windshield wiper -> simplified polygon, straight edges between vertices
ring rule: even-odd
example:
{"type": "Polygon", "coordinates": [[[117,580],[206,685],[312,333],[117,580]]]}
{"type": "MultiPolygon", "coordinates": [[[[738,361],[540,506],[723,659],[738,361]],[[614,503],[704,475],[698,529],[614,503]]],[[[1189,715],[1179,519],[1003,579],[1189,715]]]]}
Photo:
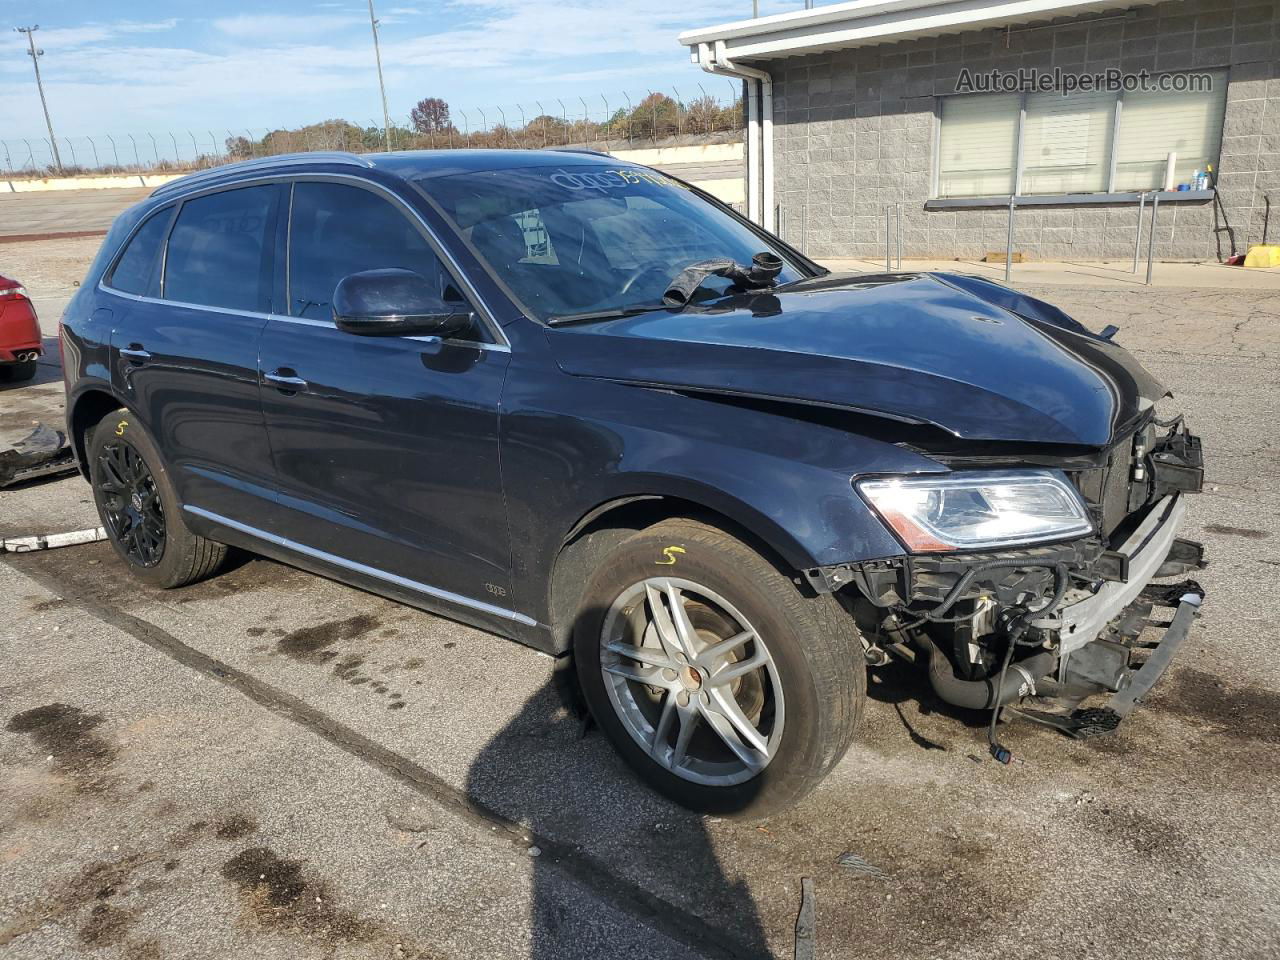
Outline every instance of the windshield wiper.
{"type": "Polygon", "coordinates": [[[672,280],[664,294],[664,303],[673,307],[682,308],[687,305],[695,292],[708,277],[719,276],[732,280],[733,285],[743,290],[769,288],[776,285],[776,279],[785,264],[781,258],[769,251],[763,251],[752,256],[752,265],[747,267],[727,258],[712,259],[688,265],[672,280]]]}
{"type": "Polygon", "coordinates": [[[559,326],[580,323],[618,319],[660,310],[669,309],[669,305],[664,303],[651,303],[649,304],[634,304],[629,306],[593,311],[553,315],[546,320],[549,326],[559,326]]]}

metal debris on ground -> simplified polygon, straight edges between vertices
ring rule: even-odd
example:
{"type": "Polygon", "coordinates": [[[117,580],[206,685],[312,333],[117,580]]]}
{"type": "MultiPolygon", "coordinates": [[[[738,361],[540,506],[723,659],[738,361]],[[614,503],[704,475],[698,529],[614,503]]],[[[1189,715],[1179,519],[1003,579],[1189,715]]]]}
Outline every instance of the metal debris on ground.
{"type": "Polygon", "coordinates": [[[38,478],[74,472],[76,468],[74,454],[63,432],[39,422],[31,433],[8,449],[0,451],[0,488],[38,478]]]}
{"type": "Polygon", "coordinates": [[[0,554],[11,553],[22,553],[84,544],[105,540],[107,536],[105,529],[100,527],[83,530],[54,534],[0,538],[0,554]]]}
{"type": "Polygon", "coordinates": [[[886,877],[889,875],[884,870],[868,862],[859,856],[851,852],[844,852],[837,860],[837,864],[854,873],[876,877],[886,877]]]}
{"type": "Polygon", "coordinates": [[[795,960],[814,960],[816,953],[816,914],[812,880],[810,877],[801,877],[801,903],[795,927],[795,945],[794,956],[795,960]]]}

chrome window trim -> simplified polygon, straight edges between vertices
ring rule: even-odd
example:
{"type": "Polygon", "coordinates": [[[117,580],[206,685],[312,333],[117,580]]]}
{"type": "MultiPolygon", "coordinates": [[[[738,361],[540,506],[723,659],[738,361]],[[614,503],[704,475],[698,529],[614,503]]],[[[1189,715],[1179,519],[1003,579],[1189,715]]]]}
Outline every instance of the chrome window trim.
{"type": "MultiPolygon", "coordinates": [[[[99,280],[98,289],[109,294],[138,302],[205,311],[268,321],[278,321],[337,330],[333,321],[288,316],[252,311],[243,311],[220,307],[136,295],[108,287],[99,280]]],[[[510,345],[506,343],[491,343],[471,340],[443,339],[437,336],[414,335],[397,337],[380,337],[386,340],[402,340],[425,343],[440,343],[486,350],[501,353],[511,353],[510,345]]]]}
{"type": "MultiPolygon", "coordinates": [[[[481,349],[495,352],[510,353],[510,346],[505,343],[492,343],[480,341],[452,338],[444,339],[435,335],[406,335],[398,337],[380,337],[376,339],[395,339],[426,343],[439,343],[481,349]]],[[[337,330],[335,321],[272,314],[268,319],[284,322],[337,330]]]]}
{"type": "Polygon", "coordinates": [[[183,510],[261,540],[325,562],[430,596],[529,626],[538,626],[537,621],[516,611],[494,605],[412,580],[353,561],[329,553],[261,530],[195,506],[185,505],[183,510]]]}
{"type": "MultiPolygon", "coordinates": [[[[457,281],[494,338],[492,346],[503,347],[510,353],[510,342],[491,308],[463,270],[457,259],[423,217],[403,200],[382,185],[352,174],[317,172],[283,172],[272,174],[252,174],[243,178],[210,185],[193,184],[191,190],[166,196],[165,203],[179,203],[204,195],[268,183],[308,181],[335,182],[349,182],[383,196],[409,216],[421,229],[429,243],[457,281]]],[[[143,298],[106,286],[100,277],[97,288],[111,293],[150,302],[171,304],[244,316],[269,316],[258,312],[239,311],[155,298],[143,298]]],[[[112,265],[135,231],[136,227],[112,256],[112,265]]],[[[145,222],[154,214],[149,213],[139,224],[145,222]]],[[[167,239],[162,256],[167,256],[167,239]]],[[[104,271],[102,277],[108,276],[109,271],[104,271]]],[[[479,343],[474,341],[458,341],[469,343],[479,343]]]]}

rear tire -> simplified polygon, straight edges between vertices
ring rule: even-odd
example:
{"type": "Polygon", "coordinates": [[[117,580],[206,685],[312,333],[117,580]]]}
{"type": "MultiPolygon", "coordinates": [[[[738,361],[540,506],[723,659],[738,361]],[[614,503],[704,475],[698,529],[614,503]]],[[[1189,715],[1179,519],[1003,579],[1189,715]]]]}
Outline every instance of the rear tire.
{"type": "Polygon", "coordinates": [[[122,408],[107,415],[92,429],[86,445],[90,478],[99,515],[113,547],[135,578],[162,589],[187,585],[213,575],[224,560],[227,547],[191,532],[184,521],[173,483],[153,441],[128,410],[122,408]]]}
{"type": "Polygon", "coordinates": [[[0,382],[23,382],[33,379],[36,375],[39,361],[33,360],[26,360],[13,363],[0,364],[0,382]]]}
{"type": "Polygon", "coordinates": [[[700,812],[747,818],[764,817],[791,806],[811,791],[839,761],[851,744],[865,700],[866,670],[855,624],[831,595],[806,596],[775,566],[743,542],[712,526],[686,519],[666,520],[630,536],[607,558],[586,589],[574,632],[575,659],[584,698],[604,733],[641,778],[674,801],[700,812]],[[676,602],[687,615],[683,634],[677,621],[676,602]]]}

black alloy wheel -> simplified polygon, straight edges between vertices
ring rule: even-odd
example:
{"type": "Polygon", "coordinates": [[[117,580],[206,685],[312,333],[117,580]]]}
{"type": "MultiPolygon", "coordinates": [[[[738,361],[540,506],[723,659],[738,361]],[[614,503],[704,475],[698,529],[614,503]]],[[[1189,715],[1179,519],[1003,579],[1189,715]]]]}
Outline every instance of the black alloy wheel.
{"type": "Polygon", "coordinates": [[[98,458],[98,487],[109,534],[123,549],[130,561],[142,567],[154,567],[163,559],[166,539],[166,526],[162,503],[155,479],[145,460],[131,444],[122,439],[112,439],[101,448],[98,458]]]}

